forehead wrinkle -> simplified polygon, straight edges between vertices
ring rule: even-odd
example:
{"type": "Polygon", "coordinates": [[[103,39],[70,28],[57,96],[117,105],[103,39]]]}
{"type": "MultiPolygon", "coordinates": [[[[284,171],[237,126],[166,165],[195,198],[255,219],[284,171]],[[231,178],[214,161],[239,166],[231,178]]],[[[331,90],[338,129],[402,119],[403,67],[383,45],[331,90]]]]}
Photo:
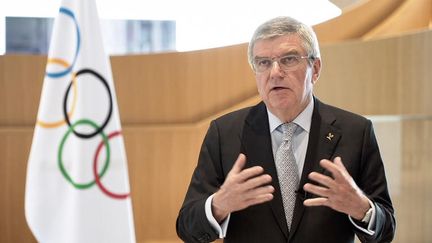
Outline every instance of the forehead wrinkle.
{"type": "Polygon", "coordinates": [[[277,38],[258,40],[255,44],[253,50],[254,55],[253,59],[262,58],[271,58],[284,56],[292,54],[299,55],[305,51],[298,37],[294,36],[282,36],[277,38]]]}

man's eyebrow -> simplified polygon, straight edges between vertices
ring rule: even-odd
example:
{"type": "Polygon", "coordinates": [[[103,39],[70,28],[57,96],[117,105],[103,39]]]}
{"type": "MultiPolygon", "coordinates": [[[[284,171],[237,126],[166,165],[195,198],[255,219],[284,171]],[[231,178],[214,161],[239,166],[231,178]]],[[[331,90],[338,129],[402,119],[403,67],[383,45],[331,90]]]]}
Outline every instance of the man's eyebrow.
{"type": "Polygon", "coordinates": [[[257,60],[264,59],[268,59],[271,57],[265,56],[256,56],[252,59],[257,60]]]}
{"type": "MultiPolygon", "coordinates": [[[[291,55],[300,55],[300,52],[298,50],[292,49],[294,50],[290,50],[276,57],[281,57],[291,55]]],[[[263,59],[267,59],[272,58],[274,57],[264,56],[256,56],[252,59],[256,60],[263,59]]]]}

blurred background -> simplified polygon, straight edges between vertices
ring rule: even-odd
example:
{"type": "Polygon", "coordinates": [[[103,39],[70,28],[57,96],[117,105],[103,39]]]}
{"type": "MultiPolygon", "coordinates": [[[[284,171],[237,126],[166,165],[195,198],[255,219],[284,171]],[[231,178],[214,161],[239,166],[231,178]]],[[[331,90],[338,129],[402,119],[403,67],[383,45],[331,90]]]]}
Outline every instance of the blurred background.
{"type": "MultiPolygon", "coordinates": [[[[211,2],[187,0],[181,1],[155,1],[149,2],[124,0],[121,5],[113,1],[97,1],[102,27],[105,48],[110,56],[127,153],[137,242],[148,243],[179,242],[175,232],[175,220],[197,160],[199,148],[210,121],[216,117],[234,109],[256,104],[259,100],[254,79],[246,58],[247,42],[256,25],[266,19],[280,15],[292,15],[314,26],[321,45],[323,64],[322,74],[314,92],[322,101],[366,116],[373,121],[384,162],[397,219],[396,242],[432,242],[432,178],[429,174],[432,169],[432,97],[429,93],[432,89],[432,0],[363,0],[297,1],[235,2],[223,1],[211,2]],[[293,2],[308,2],[294,7],[293,2]]],[[[0,242],[36,242],[26,223],[24,215],[24,195],[26,168],[44,75],[53,21],[58,12],[60,1],[35,1],[15,0],[2,3],[0,10],[0,113],[0,191],[4,194],[0,199],[0,242]]]]}

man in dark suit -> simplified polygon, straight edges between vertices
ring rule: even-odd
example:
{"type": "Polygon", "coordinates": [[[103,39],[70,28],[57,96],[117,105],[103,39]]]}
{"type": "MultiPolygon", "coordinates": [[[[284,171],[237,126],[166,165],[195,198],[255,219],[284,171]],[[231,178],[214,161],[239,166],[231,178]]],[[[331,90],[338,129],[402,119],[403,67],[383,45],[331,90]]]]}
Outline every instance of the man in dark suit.
{"type": "Polygon", "coordinates": [[[268,21],[257,28],[251,40],[248,52],[249,62],[255,74],[258,91],[263,101],[255,106],[230,113],[212,121],[203,143],[198,162],[177,220],[177,234],[186,242],[209,242],[222,237],[225,242],[245,243],[255,242],[338,243],[353,242],[355,233],[362,242],[390,242],[393,238],[395,230],[394,212],[388,191],[383,163],[370,121],[358,115],[324,104],[313,95],[313,86],[318,80],[321,68],[319,46],[314,32],[310,27],[288,17],[280,17],[268,21]]]}

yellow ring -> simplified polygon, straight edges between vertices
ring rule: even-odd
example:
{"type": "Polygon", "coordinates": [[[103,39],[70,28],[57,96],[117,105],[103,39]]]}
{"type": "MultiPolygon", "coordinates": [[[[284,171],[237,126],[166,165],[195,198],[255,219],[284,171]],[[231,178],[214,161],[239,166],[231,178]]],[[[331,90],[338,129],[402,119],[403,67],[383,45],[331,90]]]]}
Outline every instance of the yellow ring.
{"type": "MultiPolygon", "coordinates": [[[[40,120],[37,120],[36,124],[44,128],[55,128],[61,126],[66,123],[66,119],[63,119],[58,121],[52,122],[48,122],[40,120]]],[[[73,91],[74,95],[73,96],[72,107],[70,111],[68,113],[68,117],[72,117],[76,107],[77,88],[76,83],[76,75],[73,71],[72,74],[72,79],[73,91]]],[[[61,59],[55,58],[49,58],[47,62],[49,64],[58,64],[67,68],[70,64],[65,61],[61,59]]]]}

